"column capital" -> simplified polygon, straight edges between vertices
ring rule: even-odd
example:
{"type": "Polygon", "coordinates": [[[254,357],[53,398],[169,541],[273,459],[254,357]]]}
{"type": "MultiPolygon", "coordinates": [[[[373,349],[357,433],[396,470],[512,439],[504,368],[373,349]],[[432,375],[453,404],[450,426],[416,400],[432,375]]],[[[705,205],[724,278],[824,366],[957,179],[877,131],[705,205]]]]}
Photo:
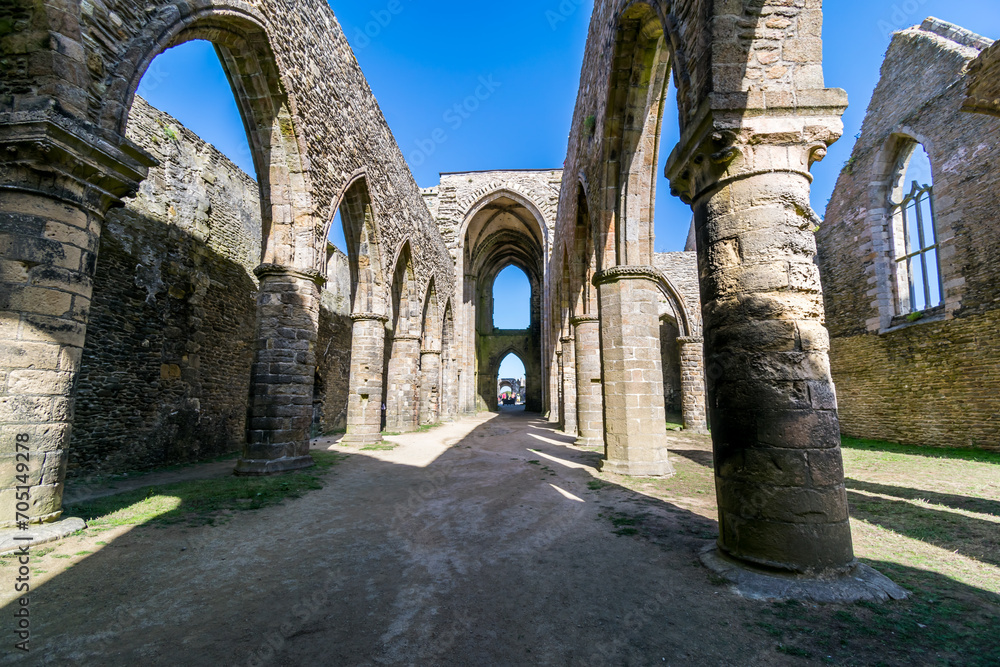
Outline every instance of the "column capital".
{"type": "Polygon", "coordinates": [[[645,280],[656,282],[661,281],[662,275],[656,267],[648,266],[616,266],[596,274],[593,279],[593,285],[596,287],[625,280],[645,280]]]}
{"type": "Polygon", "coordinates": [[[254,274],[261,280],[268,277],[290,277],[312,282],[321,287],[328,281],[324,275],[318,271],[310,269],[299,269],[280,265],[270,264],[263,264],[254,269],[254,274]]]}
{"type": "Polygon", "coordinates": [[[575,327],[585,324],[592,323],[599,323],[599,317],[588,315],[570,318],[570,323],[575,327]]]}
{"type": "Polygon", "coordinates": [[[443,352],[440,350],[421,349],[421,355],[427,355],[442,356],[443,352]]]}
{"type": "Polygon", "coordinates": [[[362,321],[376,321],[384,324],[389,322],[389,316],[382,314],[361,312],[353,314],[349,317],[355,322],[362,321]]]}
{"type": "Polygon", "coordinates": [[[570,344],[575,342],[575,337],[573,336],[565,336],[560,338],[560,342],[564,344],[570,344]]]}
{"type": "Polygon", "coordinates": [[[666,175],[671,184],[671,193],[692,205],[731,181],[761,174],[793,173],[812,181],[811,166],[826,156],[828,147],[838,140],[843,132],[842,116],[848,105],[846,93],[840,89],[797,90],[794,95],[786,91],[751,91],[739,94],[713,93],[690,123],[667,164],[666,175]]]}
{"type": "Polygon", "coordinates": [[[3,175],[0,189],[25,192],[52,197],[83,208],[103,217],[111,207],[122,204],[124,199],[135,194],[151,167],[158,163],[154,158],[125,137],[101,135],[87,124],[63,115],[52,109],[41,111],[0,113],[0,171],[3,175]]]}
{"type": "Polygon", "coordinates": [[[676,339],[679,345],[684,345],[694,344],[703,345],[705,340],[701,337],[697,337],[689,336],[687,337],[679,337],[676,339]]]}
{"type": "Polygon", "coordinates": [[[418,335],[406,334],[393,335],[393,341],[398,342],[422,342],[422,337],[418,335]]]}

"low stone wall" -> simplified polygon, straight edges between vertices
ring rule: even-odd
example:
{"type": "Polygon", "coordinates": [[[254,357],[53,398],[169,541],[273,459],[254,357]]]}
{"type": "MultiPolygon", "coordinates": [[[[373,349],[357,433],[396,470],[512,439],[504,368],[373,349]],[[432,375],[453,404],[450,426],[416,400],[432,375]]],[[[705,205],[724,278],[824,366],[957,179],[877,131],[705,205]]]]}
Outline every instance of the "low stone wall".
{"type": "Polygon", "coordinates": [[[831,360],[839,398],[842,432],[849,436],[936,447],[973,447],[1000,450],[1000,393],[989,389],[1000,386],[1000,340],[996,337],[1000,326],[1000,309],[988,313],[941,322],[922,324],[886,334],[833,338],[831,360]]]}

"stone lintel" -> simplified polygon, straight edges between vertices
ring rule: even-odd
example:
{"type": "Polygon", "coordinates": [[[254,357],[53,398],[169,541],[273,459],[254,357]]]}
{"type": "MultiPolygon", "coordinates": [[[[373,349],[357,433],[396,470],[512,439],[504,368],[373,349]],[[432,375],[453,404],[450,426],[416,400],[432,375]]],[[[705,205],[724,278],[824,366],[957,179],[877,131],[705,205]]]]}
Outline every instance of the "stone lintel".
{"type": "Polygon", "coordinates": [[[268,277],[290,277],[312,282],[321,287],[328,281],[324,275],[318,271],[309,269],[301,269],[273,264],[263,264],[254,269],[254,273],[258,278],[262,280],[268,277]]]}
{"type": "Polygon", "coordinates": [[[42,112],[17,112],[0,114],[0,144],[5,148],[0,154],[0,172],[4,176],[0,188],[58,198],[103,217],[109,208],[122,204],[124,199],[135,194],[151,167],[158,163],[153,157],[124,137],[118,137],[113,141],[99,135],[85,124],[62,115],[53,109],[42,112]]]}

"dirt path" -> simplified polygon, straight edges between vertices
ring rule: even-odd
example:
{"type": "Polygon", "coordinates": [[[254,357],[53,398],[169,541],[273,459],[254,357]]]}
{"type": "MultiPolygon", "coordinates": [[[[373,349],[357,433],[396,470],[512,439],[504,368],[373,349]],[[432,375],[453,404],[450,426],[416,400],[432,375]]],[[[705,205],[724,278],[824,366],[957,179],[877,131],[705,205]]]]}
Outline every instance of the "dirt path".
{"type": "MultiPolygon", "coordinates": [[[[32,596],[33,651],[29,656],[0,653],[4,664],[171,665],[734,665],[805,664],[804,660],[775,653],[773,643],[744,627],[751,605],[714,585],[695,557],[714,532],[714,523],[700,514],[623,488],[594,470],[599,455],[573,447],[536,416],[507,414],[468,420],[427,433],[394,438],[401,445],[393,451],[363,452],[333,446],[352,455],[332,471],[325,489],[262,511],[237,513],[226,525],[193,529],[141,527],[102,535],[109,544],[42,586],[32,596]]],[[[678,445],[690,452],[709,445],[696,439],[678,445]]]]}

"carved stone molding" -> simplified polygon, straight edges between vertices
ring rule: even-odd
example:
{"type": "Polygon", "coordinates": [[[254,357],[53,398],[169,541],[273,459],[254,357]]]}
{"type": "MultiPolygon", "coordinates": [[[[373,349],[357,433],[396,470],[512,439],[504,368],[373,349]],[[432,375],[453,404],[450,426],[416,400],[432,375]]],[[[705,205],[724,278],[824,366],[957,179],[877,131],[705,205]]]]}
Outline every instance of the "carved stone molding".
{"type": "Polygon", "coordinates": [[[376,321],[384,324],[389,322],[389,318],[387,315],[374,313],[355,313],[350,316],[351,320],[356,322],[361,321],[376,321]]]}
{"type": "Polygon", "coordinates": [[[262,264],[254,270],[255,275],[262,280],[267,277],[290,277],[312,282],[322,287],[327,281],[326,277],[318,271],[314,270],[305,270],[273,264],[262,264]]]}
{"type": "Polygon", "coordinates": [[[713,94],[697,118],[689,124],[679,146],[668,162],[665,176],[670,180],[672,193],[690,205],[733,181],[763,174],[794,173],[811,181],[810,166],[825,157],[829,146],[839,139],[843,131],[841,118],[847,106],[846,94],[840,89],[799,90],[794,100],[786,99],[776,92],[750,91],[740,96],[713,94]]]}
{"type": "Polygon", "coordinates": [[[585,324],[592,323],[599,323],[599,317],[586,315],[588,316],[584,316],[574,317],[570,319],[570,323],[575,327],[585,324]]]}
{"type": "Polygon", "coordinates": [[[677,337],[677,343],[681,345],[696,344],[704,344],[704,339],[701,337],[677,337]]]}
{"type": "Polygon", "coordinates": [[[84,209],[103,217],[111,207],[122,204],[124,199],[135,194],[157,160],[123,137],[113,141],[95,133],[86,125],[50,110],[45,112],[0,113],[0,189],[19,191],[56,198],[84,209]]]}
{"type": "Polygon", "coordinates": [[[617,266],[601,272],[595,275],[593,279],[593,284],[595,287],[625,280],[648,280],[654,282],[660,282],[662,275],[659,270],[651,266],[617,266]]]}

